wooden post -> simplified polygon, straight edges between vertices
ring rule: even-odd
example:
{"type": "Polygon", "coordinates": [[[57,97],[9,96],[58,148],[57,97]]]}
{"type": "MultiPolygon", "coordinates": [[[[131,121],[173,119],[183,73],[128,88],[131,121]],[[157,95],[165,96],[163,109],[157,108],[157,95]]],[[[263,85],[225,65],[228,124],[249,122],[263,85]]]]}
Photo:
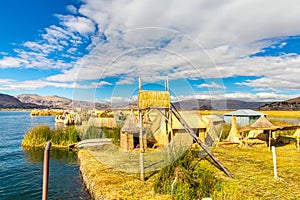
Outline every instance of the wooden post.
{"type": "Polygon", "coordinates": [[[145,180],[144,163],[144,150],[143,133],[143,129],[142,114],[142,110],[139,109],[139,119],[140,133],[139,137],[140,153],[140,168],[141,172],[140,177],[143,182],[145,180]]]}
{"type": "Polygon", "coordinates": [[[173,127],[172,116],[172,111],[170,106],[169,111],[169,121],[170,127],[171,139],[172,143],[174,140],[173,129],[172,125],[173,127]]]}
{"type": "Polygon", "coordinates": [[[140,77],[139,78],[139,90],[142,90],[142,81],[140,77]]]}
{"type": "Polygon", "coordinates": [[[272,146],[272,154],[273,160],[274,174],[274,178],[277,179],[278,178],[277,175],[277,170],[276,155],[275,146],[272,146]]]}
{"type": "Polygon", "coordinates": [[[44,152],[43,175],[43,187],[42,200],[48,200],[48,187],[49,171],[49,157],[51,145],[51,142],[47,142],[44,152]]]}
{"type": "Polygon", "coordinates": [[[300,136],[300,132],[298,132],[297,137],[296,141],[297,139],[297,150],[299,150],[299,144],[300,136]]]}
{"type": "Polygon", "coordinates": [[[269,135],[268,133],[269,139],[269,152],[271,149],[271,144],[272,136],[272,132],[273,131],[269,130],[269,135]]]}
{"type": "Polygon", "coordinates": [[[167,91],[170,91],[169,84],[168,76],[166,82],[167,91]]]}

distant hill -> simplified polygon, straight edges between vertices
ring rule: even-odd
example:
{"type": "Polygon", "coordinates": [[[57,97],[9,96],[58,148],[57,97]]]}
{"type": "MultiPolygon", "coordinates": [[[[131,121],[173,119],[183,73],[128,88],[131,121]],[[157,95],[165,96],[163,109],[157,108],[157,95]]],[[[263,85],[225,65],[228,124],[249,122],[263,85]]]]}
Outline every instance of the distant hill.
{"type": "Polygon", "coordinates": [[[283,101],[270,103],[264,105],[260,107],[260,110],[300,110],[300,97],[296,97],[298,98],[294,98],[283,101]]]}
{"type": "Polygon", "coordinates": [[[5,94],[0,94],[0,108],[13,108],[24,109],[39,108],[40,106],[33,103],[26,103],[22,102],[18,99],[12,96],[5,94]]]}
{"type": "Polygon", "coordinates": [[[30,103],[34,104],[51,109],[73,109],[73,103],[75,108],[79,105],[82,107],[92,109],[90,108],[104,109],[109,107],[105,104],[98,103],[94,104],[94,102],[78,101],[74,101],[71,99],[63,97],[56,96],[41,96],[34,94],[23,94],[15,96],[17,99],[24,103],[30,103]]]}
{"type": "Polygon", "coordinates": [[[23,94],[15,96],[17,99],[24,103],[31,103],[39,105],[44,107],[51,108],[68,109],[72,108],[72,100],[67,98],[56,96],[41,96],[34,94],[23,94]]]}
{"type": "Polygon", "coordinates": [[[267,103],[263,102],[249,102],[237,100],[228,99],[226,100],[212,100],[194,99],[192,100],[186,100],[173,103],[177,109],[192,110],[198,109],[203,110],[211,110],[209,109],[217,110],[221,110],[228,109],[232,110],[239,109],[257,109],[263,105],[267,103]]]}
{"type": "MultiPolygon", "coordinates": [[[[221,110],[228,109],[232,110],[241,109],[248,109],[271,110],[300,110],[300,97],[295,98],[279,102],[251,102],[236,100],[229,99],[223,100],[209,100],[199,99],[185,100],[173,103],[177,109],[192,110],[221,110]]],[[[76,108],[79,104],[82,108],[86,108],[107,109],[112,107],[110,105],[98,103],[82,101],[73,101],[72,99],[56,96],[41,96],[34,94],[22,94],[15,97],[8,95],[4,94],[0,94],[0,108],[53,108],[62,109],[73,109],[73,103],[76,108]]],[[[126,107],[131,108],[137,106],[137,100],[129,105],[114,105],[115,108],[124,108],[126,107]]]]}

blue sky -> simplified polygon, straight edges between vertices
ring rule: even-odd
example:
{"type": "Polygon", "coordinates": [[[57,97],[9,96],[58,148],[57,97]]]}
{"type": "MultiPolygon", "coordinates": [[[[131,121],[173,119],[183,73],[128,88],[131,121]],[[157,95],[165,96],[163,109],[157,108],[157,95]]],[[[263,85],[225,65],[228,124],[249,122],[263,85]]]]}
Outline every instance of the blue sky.
{"type": "Polygon", "coordinates": [[[244,1],[234,0],[224,2],[215,0],[192,0],[188,1],[170,0],[114,0],[110,1],[100,0],[53,0],[49,1],[27,0],[6,0],[1,2],[0,15],[0,92],[12,95],[31,93],[45,96],[56,95],[75,99],[97,101],[105,103],[127,103],[137,98],[138,77],[142,78],[145,89],[162,89],[165,82],[168,78],[173,101],[198,98],[205,99],[236,99],[250,101],[279,101],[300,96],[300,81],[299,77],[300,67],[300,5],[296,0],[274,1],[248,0],[244,1]]]}

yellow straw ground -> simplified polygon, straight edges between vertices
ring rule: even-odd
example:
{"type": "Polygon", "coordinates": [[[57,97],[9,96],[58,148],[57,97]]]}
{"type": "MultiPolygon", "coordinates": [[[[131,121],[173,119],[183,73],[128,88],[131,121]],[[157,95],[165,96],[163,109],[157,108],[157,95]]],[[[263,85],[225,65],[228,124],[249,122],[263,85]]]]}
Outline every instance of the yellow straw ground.
{"type": "Polygon", "coordinates": [[[171,199],[171,197],[167,195],[162,195],[154,194],[153,188],[152,186],[154,177],[150,177],[147,181],[143,182],[139,180],[138,176],[136,174],[132,175],[118,171],[117,171],[102,164],[87,150],[80,150],[78,154],[80,161],[80,168],[84,182],[87,188],[91,194],[96,200],[101,199],[162,199],[171,199]]]}

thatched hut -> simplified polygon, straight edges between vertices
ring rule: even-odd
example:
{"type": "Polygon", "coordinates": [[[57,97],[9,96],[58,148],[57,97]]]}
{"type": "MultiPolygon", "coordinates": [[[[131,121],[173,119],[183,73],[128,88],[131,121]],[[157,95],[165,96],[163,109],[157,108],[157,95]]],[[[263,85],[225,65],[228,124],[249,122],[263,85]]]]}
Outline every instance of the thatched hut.
{"type": "MultiPolygon", "coordinates": [[[[203,120],[202,115],[197,111],[182,111],[181,114],[182,118],[186,121],[189,126],[196,134],[200,139],[200,140],[204,142],[206,135],[206,131],[208,128],[208,123],[203,120]]],[[[186,141],[185,142],[193,143],[193,140],[191,136],[186,131],[182,124],[180,123],[178,119],[175,116],[171,119],[173,120],[172,129],[173,127],[174,138],[176,139],[179,137],[184,138],[186,141]]]]}
{"type": "Polygon", "coordinates": [[[250,131],[249,132],[245,139],[247,144],[250,141],[247,139],[258,139],[263,141],[268,142],[269,145],[271,145],[271,142],[276,140],[272,140],[275,139],[272,133],[275,131],[281,127],[279,127],[274,125],[263,115],[261,115],[259,119],[248,127],[241,128],[239,131],[241,133],[246,131],[250,131]]]}
{"type": "MultiPolygon", "coordinates": [[[[140,139],[139,141],[140,131],[139,122],[137,118],[132,111],[131,114],[127,117],[125,122],[120,132],[120,145],[121,149],[128,151],[130,151],[132,150],[139,145],[140,139]]],[[[144,147],[147,147],[147,142],[145,132],[143,129],[143,133],[144,139],[143,137],[144,147]]]]}
{"type": "MultiPolygon", "coordinates": [[[[215,140],[219,138],[223,123],[222,119],[215,116],[202,116],[199,111],[181,111],[180,113],[182,117],[201,140],[210,146],[212,146],[215,140]]],[[[172,127],[167,123],[165,118],[158,112],[156,112],[156,117],[153,119],[154,113],[152,113],[152,119],[151,130],[155,139],[156,139],[158,145],[164,145],[168,144],[171,140],[172,135],[176,141],[180,140],[186,144],[192,144],[193,140],[192,138],[179,121],[173,114],[172,117],[172,127]]]]}
{"type": "Polygon", "coordinates": [[[116,128],[118,127],[116,122],[115,118],[102,118],[94,117],[90,117],[88,123],[90,126],[94,126],[100,128],[104,127],[109,128],[116,128]]]}
{"type": "Polygon", "coordinates": [[[232,143],[236,143],[240,144],[241,143],[240,138],[241,138],[237,127],[236,118],[235,116],[232,116],[232,124],[228,137],[227,136],[226,141],[232,143]]]}

